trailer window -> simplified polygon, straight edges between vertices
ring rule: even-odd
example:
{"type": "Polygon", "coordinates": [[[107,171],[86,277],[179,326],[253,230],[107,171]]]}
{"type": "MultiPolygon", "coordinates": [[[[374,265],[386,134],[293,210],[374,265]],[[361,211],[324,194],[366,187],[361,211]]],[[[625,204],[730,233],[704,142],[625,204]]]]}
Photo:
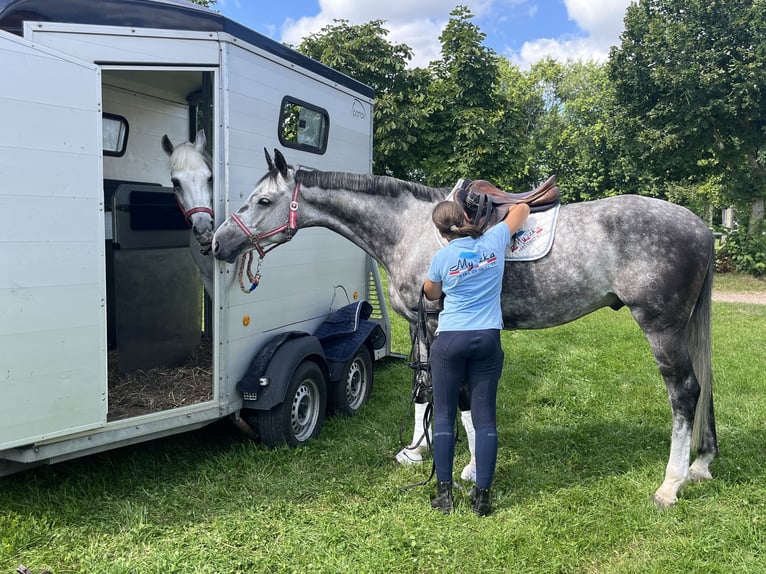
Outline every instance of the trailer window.
{"type": "Polygon", "coordinates": [[[104,113],[102,116],[102,127],[103,151],[105,155],[121,157],[126,152],[128,133],[129,129],[127,120],[124,117],[113,114],[104,113]]]}
{"type": "Polygon", "coordinates": [[[329,117],[327,112],[323,109],[294,98],[286,97],[282,102],[279,124],[279,139],[282,145],[322,155],[326,150],[329,128],[329,117]]]}

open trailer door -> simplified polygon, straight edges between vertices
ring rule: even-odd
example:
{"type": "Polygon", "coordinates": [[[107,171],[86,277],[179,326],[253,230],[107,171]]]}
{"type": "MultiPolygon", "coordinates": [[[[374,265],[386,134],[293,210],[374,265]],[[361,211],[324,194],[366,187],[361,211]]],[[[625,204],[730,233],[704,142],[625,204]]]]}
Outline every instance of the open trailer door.
{"type": "Polygon", "coordinates": [[[0,450],[46,440],[104,425],[107,407],[105,280],[104,271],[104,228],[100,86],[99,68],[0,31],[0,206],[3,222],[0,228],[0,450]]]}

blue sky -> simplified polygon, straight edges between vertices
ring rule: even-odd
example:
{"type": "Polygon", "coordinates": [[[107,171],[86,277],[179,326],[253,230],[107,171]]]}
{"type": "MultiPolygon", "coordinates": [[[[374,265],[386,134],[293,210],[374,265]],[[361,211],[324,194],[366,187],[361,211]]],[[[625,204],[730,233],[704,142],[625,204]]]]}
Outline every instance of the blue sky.
{"type": "Polygon", "coordinates": [[[631,0],[383,0],[240,0],[219,0],[213,8],[234,20],[278,41],[297,45],[302,38],[319,30],[336,19],[348,19],[352,24],[378,19],[385,20],[391,42],[408,44],[415,52],[412,66],[426,66],[429,61],[440,57],[438,38],[452,11],[458,4],[468,6],[475,16],[473,22],[486,34],[485,45],[525,68],[547,55],[563,61],[570,59],[593,59],[602,62],[608,55],[610,45],[618,43],[623,27],[624,12],[631,0]]]}

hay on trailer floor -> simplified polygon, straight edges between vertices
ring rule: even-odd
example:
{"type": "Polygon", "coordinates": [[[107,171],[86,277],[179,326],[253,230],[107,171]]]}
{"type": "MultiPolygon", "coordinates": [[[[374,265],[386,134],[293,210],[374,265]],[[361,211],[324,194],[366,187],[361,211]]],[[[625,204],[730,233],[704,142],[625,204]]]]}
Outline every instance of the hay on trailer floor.
{"type": "Polygon", "coordinates": [[[212,347],[209,339],[205,339],[183,366],[172,368],[160,367],[128,373],[118,373],[116,352],[110,352],[109,359],[108,411],[107,420],[113,421],[171,409],[212,400],[212,347]]]}

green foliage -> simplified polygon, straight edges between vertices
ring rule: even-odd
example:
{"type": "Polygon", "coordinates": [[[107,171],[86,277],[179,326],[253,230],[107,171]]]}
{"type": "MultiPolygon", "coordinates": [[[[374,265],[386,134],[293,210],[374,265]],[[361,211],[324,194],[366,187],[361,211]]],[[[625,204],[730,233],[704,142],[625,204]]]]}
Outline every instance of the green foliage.
{"type": "Polygon", "coordinates": [[[736,271],[759,277],[766,277],[766,234],[754,236],[741,231],[736,231],[729,234],[716,253],[716,270],[722,272],[736,271]]]}
{"type": "Polygon", "coordinates": [[[641,0],[628,6],[620,48],[613,48],[610,56],[609,73],[622,114],[627,148],[654,176],[665,181],[679,181],[691,178],[701,182],[713,175],[725,175],[727,184],[723,191],[734,202],[763,196],[766,185],[766,165],[763,160],[766,101],[763,91],[766,86],[766,42],[763,31],[766,21],[766,3],[760,0],[641,0]]]}
{"type": "Polygon", "coordinates": [[[539,168],[558,175],[561,183],[562,196],[567,202],[588,200],[623,193],[636,192],[635,185],[631,186],[623,164],[619,160],[619,141],[615,135],[620,132],[615,124],[615,108],[613,88],[609,82],[605,66],[594,63],[573,62],[562,64],[552,60],[545,60],[533,65],[530,75],[544,103],[544,113],[540,114],[532,137],[536,144],[536,160],[539,168]]]}
{"type": "Polygon", "coordinates": [[[425,113],[422,103],[423,93],[430,79],[422,70],[408,70],[407,65],[412,56],[412,50],[404,44],[392,44],[387,40],[388,30],[384,28],[384,21],[376,20],[353,26],[346,20],[334,20],[334,24],[326,26],[319,32],[304,38],[298,48],[304,54],[350,76],[374,89],[376,94],[374,113],[374,173],[404,178],[416,168],[420,154],[417,144],[425,113]]]}
{"type": "Polygon", "coordinates": [[[422,135],[422,144],[426,151],[422,166],[427,182],[433,185],[451,185],[462,176],[497,180],[502,171],[502,161],[508,154],[504,140],[506,132],[504,126],[506,117],[496,95],[498,76],[498,58],[494,51],[482,45],[485,36],[471,20],[473,16],[465,6],[458,6],[451,14],[450,20],[439,38],[442,46],[442,59],[432,63],[429,69],[433,78],[428,91],[428,128],[422,135]]]}
{"type": "Polygon", "coordinates": [[[218,0],[189,0],[192,2],[206,7],[211,8],[216,4],[217,4],[218,0]]]}

